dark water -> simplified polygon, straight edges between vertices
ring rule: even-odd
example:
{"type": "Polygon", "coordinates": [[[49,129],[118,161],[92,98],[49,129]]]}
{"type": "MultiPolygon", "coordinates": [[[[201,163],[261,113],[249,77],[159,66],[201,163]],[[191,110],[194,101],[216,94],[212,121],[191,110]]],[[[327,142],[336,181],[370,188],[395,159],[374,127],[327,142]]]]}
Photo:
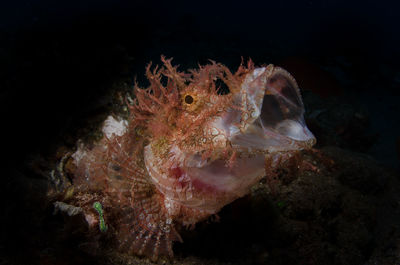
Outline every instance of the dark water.
{"type": "MultiPolygon", "coordinates": [[[[112,108],[111,94],[119,89],[132,87],[134,76],[145,87],[144,68],[149,61],[159,63],[160,54],[173,58],[182,70],[206,63],[208,59],[216,60],[235,70],[243,57],[252,59],[257,64],[273,63],[288,68],[304,90],[304,99],[310,121],[321,146],[333,145],[370,155],[386,166],[399,170],[400,134],[400,63],[399,1],[347,1],[343,0],[303,1],[149,1],[50,1],[44,0],[4,1],[0,3],[0,102],[3,168],[18,169],[35,154],[52,154],[60,143],[74,143],[76,129],[87,125],[86,119],[112,108]]],[[[15,178],[6,171],[2,176],[4,187],[15,178]]],[[[21,217],[16,224],[23,225],[21,217]]],[[[13,197],[5,192],[2,196],[13,197]]]]}
{"type": "MultiPolygon", "coordinates": [[[[378,139],[367,151],[381,161],[395,167],[399,163],[394,144],[400,137],[397,99],[400,77],[398,60],[400,44],[397,13],[399,3],[370,1],[255,1],[244,2],[212,1],[192,2],[184,1],[50,1],[39,0],[35,1],[3,1],[0,5],[0,46],[1,108],[4,122],[11,130],[3,130],[6,138],[14,139],[9,151],[15,161],[22,150],[42,148],[64,131],[70,121],[90,110],[95,101],[105,93],[118,76],[137,76],[141,82],[145,64],[151,60],[158,62],[160,54],[175,58],[175,62],[185,68],[213,59],[226,64],[233,69],[239,64],[241,55],[245,58],[251,57],[256,63],[271,63],[278,64],[286,59],[299,56],[315,63],[332,74],[345,90],[340,100],[361,105],[368,110],[369,126],[366,133],[379,134],[378,139]]],[[[300,68],[308,68],[300,62],[300,68]]],[[[314,79],[312,72],[307,78],[314,79]]]]}

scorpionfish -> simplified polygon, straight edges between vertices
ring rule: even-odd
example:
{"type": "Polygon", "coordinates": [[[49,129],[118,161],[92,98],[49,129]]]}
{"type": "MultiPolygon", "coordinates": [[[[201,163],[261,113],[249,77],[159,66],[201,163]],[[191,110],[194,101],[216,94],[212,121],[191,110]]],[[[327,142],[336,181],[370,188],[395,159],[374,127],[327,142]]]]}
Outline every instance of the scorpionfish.
{"type": "Polygon", "coordinates": [[[134,99],[127,103],[129,110],[129,119],[107,118],[103,126],[103,138],[96,143],[89,145],[81,145],[72,156],[74,165],[73,176],[76,200],[85,213],[88,225],[99,224],[98,216],[93,208],[94,201],[100,201],[104,210],[104,221],[108,226],[107,233],[112,233],[116,246],[123,251],[156,259],[161,256],[173,257],[173,242],[182,240],[179,234],[180,229],[189,228],[217,213],[226,205],[250,192],[250,188],[281,163],[291,153],[312,147],[317,141],[305,124],[303,104],[298,86],[294,78],[284,69],[271,65],[256,68],[250,59],[247,64],[241,64],[235,74],[223,65],[212,61],[208,64],[187,72],[181,72],[171,64],[171,59],[161,58],[164,66],[152,68],[150,63],[145,70],[150,85],[146,88],[134,87],[134,99]],[[221,92],[222,84],[225,91],[221,92]]]}

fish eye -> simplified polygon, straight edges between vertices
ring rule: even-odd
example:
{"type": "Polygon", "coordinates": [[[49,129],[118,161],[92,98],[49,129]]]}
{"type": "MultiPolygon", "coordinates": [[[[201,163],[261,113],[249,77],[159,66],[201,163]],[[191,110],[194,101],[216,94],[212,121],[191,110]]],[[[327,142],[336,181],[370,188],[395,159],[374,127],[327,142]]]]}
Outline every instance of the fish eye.
{"type": "Polygon", "coordinates": [[[186,95],[184,98],[184,102],[187,104],[192,104],[194,102],[194,98],[190,95],[186,95]]]}

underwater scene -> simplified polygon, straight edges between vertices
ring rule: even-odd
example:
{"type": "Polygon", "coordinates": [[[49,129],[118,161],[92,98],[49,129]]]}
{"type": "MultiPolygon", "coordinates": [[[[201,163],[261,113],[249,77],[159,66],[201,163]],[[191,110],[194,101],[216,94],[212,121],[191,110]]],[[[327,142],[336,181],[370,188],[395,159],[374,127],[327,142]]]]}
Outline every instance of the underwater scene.
{"type": "Polygon", "coordinates": [[[324,0],[246,1],[91,1],[18,0],[0,2],[0,95],[2,146],[0,264],[81,265],[169,264],[366,265],[400,265],[400,35],[399,2],[324,0]]]}

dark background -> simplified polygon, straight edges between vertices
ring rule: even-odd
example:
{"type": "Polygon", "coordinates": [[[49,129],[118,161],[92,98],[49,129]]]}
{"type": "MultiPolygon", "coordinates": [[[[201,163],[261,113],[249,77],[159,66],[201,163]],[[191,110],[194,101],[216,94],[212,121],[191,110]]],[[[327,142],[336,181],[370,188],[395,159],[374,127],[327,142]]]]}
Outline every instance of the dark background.
{"type": "MultiPolygon", "coordinates": [[[[213,59],[227,65],[234,71],[239,64],[241,56],[252,59],[259,64],[272,63],[285,66],[294,64],[294,69],[287,67],[298,80],[302,88],[308,89],[307,82],[302,82],[301,71],[309,80],[318,79],[318,90],[331,89],[340,91],[339,100],[359,105],[368,110],[368,133],[375,135],[377,139],[367,152],[386,164],[396,167],[398,163],[396,144],[399,140],[399,122],[398,91],[400,82],[399,59],[399,49],[400,41],[398,12],[400,5],[394,1],[313,1],[67,1],[37,1],[1,1],[0,8],[0,107],[2,115],[2,131],[6,146],[2,149],[8,161],[20,161],[24,154],[43,150],[64,136],[65,129],[94,109],[93,105],[101,99],[115,82],[123,77],[126,85],[131,86],[133,78],[137,76],[142,85],[146,85],[143,78],[144,66],[150,61],[158,63],[161,54],[174,58],[175,63],[180,65],[182,70],[213,59]],[[306,72],[310,65],[322,69],[335,79],[319,80],[320,72],[306,72]],[[340,88],[329,88],[331,82],[339,82],[340,88]]],[[[327,91],[328,96],[338,94],[327,91]]]]}
{"type": "MultiPolygon", "coordinates": [[[[400,5],[398,1],[298,0],[286,1],[103,1],[52,1],[48,0],[4,1],[0,2],[0,90],[2,186],[4,190],[1,200],[8,205],[2,214],[7,224],[1,228],[9,236],[20,229],[16,226],[29,225],[32,220],[24,220],[26,208],[20,209],[20,204],[29,205],[29,196],[16,199],[21,186],[26,185],[25,178],[18,178],[30,170],[26,167],[39,156],[48,157],[55,153],[58,147],[67,143],[74,144],[78,137],[77,129],[88,125],[87,119],[112,109],[115,92],[130,90],[135,76],[141,85],[147,86],[143,70],[149,61],[159,65],[161,54],[174,58],[173,62],[183,70],[206,63],[209,58],[223,63],[233,71],[240,65],[242,55],[245,60],[251,58],[258,65],[271,63],[283,66],[291,72],[303,90],[307,109],[314,113],[325,105],[325,123],[309,122],[310,128],[316,135],[320,146],[333,145],[370,155],[386,166],[399,170],[400,132],[400,106],[399,102],[400,76],[400,26],[399,15],[400,5]],[[314,100],[310,93],[322,100],[314,100]]],[[[10,248],[17,249],[25,235],[21,233],[13,240],[6,241],[10,248]]]]}

